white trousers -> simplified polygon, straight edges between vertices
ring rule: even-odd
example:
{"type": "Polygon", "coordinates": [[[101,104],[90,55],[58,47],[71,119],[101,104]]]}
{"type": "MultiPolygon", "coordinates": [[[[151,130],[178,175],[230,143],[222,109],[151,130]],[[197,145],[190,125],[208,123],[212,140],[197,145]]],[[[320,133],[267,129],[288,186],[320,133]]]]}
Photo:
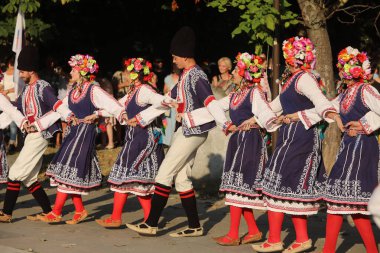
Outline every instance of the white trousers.
{"type": "Polygon", "coordinates": [[[27,187],[37,181],[37,178],[42,165],[42,157],[48,145],[48,141],[42,137],[41,133],[37,132],[38,133],[32,133],[27,135],[24,142],[24,145],[20,153],[15,162],[11,167],[9,171],[9,176],[8,176],[11,181],[22,181],[25,186],[27,187]]]}
{"type": "Polygon", "coordinates": [[[182,126],[174,133],[172,144],[169,149],[160,167],[157,175],[154,182],[171,187],[174,180],[176,191],[181,192],[193,189],[192,183],[189,177],[191,176],[191,170],[197,150],[204,143],[206,139],[208,134],[207,132],[200,135],[184,136],[182,132],[182,126]]]}
{"type": "Polygon", "coordinates": [[[373,192],[368,204],[368,210],[373,216],[373,218],[378,227],[380,228],[380,185],[378,185],[373,192]]]}

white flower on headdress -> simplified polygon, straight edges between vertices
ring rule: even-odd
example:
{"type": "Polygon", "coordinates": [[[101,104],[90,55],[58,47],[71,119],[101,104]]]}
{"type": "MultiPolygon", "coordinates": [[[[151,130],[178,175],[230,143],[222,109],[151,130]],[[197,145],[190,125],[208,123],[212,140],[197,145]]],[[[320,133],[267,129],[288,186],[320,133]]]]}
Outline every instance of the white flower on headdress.
{"type": "Polygon", "coordinates": [[[362,65],[362,67],[366,74],[370,74],[371,72],[370,63],[368,59],[364,61],[362,65]]]}
{"type": "Polygon", "coordinates": [[[350,46],[349,45],[346,49],[348,54],[352,54],[354,50],[355,49],[350,46]]]}
{"type": "Polygon", "coordinates": [[[358,49],[355,48],[352,52],[353,55],[355,56],[359,54],[360,53],[358,49]]]}
{"type": "Polygon", "coordinates": [[[241,59],[244,60],[250,61],[252,58],[252,57],[249,53],[245,52],[246,53],[241,54],[241,59]]]}

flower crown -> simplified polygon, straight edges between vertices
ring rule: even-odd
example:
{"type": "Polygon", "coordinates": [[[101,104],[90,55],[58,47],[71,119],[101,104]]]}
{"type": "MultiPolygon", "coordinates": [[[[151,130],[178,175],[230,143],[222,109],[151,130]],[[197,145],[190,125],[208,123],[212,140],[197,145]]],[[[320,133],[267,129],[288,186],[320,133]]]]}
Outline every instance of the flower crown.
{"type": "Polygon", "coordinates": [[[151,71],[152,67],[152,64],[148,61],[142,58],[131,58],[124,61],[124,65],[128,68],[127,69],[130,73],[130,77],[132,81],[136,80],[141,72],[142,70],[143,76],[144,74],[143,81],[149,82],[152,78],[153,76],[153,72],[151,71]]]}
{"type": "Polygon", "coordinates": [[[299,37],[293,37],[287,40],[284,40],[282,48],[284,58],[287,64],[294,67],[298,67],[305,70],[310,69],[314,69],[315,62],[316,58],[316,51],[313,44],[309,38],[299,37]]]}
{"type": "Polygon", "coordinates": [[[68,62],[70,66],[74,69],[78,70],[81,76],[88,78],[92,81],[95,77],[93,74],[98,72],[99,67],[96,61],[92,56],[86,55],[76,54],[78,55],[71,56],[70,60],[68,62]]]}
{"type": "Polygon", "coordinates": [[[238,68],[238,74],[246,80],[250,82],[251,83],[260,83],[260,81],[263,76],[263,65],[264,61],[261,57],[254,55],[250,55],[250,54],[246,52],[244,53],[239,53],[236,57],[236,65],[238,68]]]}
{"type": "Polygon", "coordinates": [[[343,78],[348,80],[353,79],[361,79],[362,81],[366,81],[370,80],[370,76],[371,72],[370,63],[366,52],[359,52],[359,50],[350,46],[340,51],[338,55],[338,62],[336,66],[338,67],[339,71],[343,74],[343,78]]]}

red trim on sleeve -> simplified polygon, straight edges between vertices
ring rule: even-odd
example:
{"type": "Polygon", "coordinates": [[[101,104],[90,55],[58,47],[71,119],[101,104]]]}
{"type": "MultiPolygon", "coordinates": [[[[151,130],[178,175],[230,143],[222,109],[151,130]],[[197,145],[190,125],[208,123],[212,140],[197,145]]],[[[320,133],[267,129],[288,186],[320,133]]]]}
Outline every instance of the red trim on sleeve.
{"type": "Polygon", "coordinates": [[[204,106],[207,107],[211,102],[215,100],[215,99],[214,95],[211,95],[207,97],[204,101],[204,106]]]}
{"type": "Polygon", "coordinates": [[[62,100],[58,100],[54,105],[53,107],[53,111],[57,111],[57,110],[62,104],[63,103],[62,100]]]}

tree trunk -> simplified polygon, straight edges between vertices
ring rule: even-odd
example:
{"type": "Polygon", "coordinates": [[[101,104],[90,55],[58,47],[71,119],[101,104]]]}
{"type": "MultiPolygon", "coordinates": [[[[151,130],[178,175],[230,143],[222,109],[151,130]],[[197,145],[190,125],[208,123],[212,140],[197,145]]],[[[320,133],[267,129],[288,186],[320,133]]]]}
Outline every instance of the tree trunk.
{"type": "MultiPolygon", "coordinates": [[[[317,54],[316,69],[320,75],[326,86],[328,98],[334,98],[336,94],[336,89],[334,79],[333,64],[331,47],[328,33],[326,25],[326,19],[323,7],[318,4],[318,1],[308,0],[298,0],[304,22],[307,29],[308,36],[315,45],[317,54]]],[[[330,124],[325,133],[325,138],[323,142],[322,153],[326,171],[329,173],[334,163],[339,147],[341,135],[336,123],[330,124]]]]}

